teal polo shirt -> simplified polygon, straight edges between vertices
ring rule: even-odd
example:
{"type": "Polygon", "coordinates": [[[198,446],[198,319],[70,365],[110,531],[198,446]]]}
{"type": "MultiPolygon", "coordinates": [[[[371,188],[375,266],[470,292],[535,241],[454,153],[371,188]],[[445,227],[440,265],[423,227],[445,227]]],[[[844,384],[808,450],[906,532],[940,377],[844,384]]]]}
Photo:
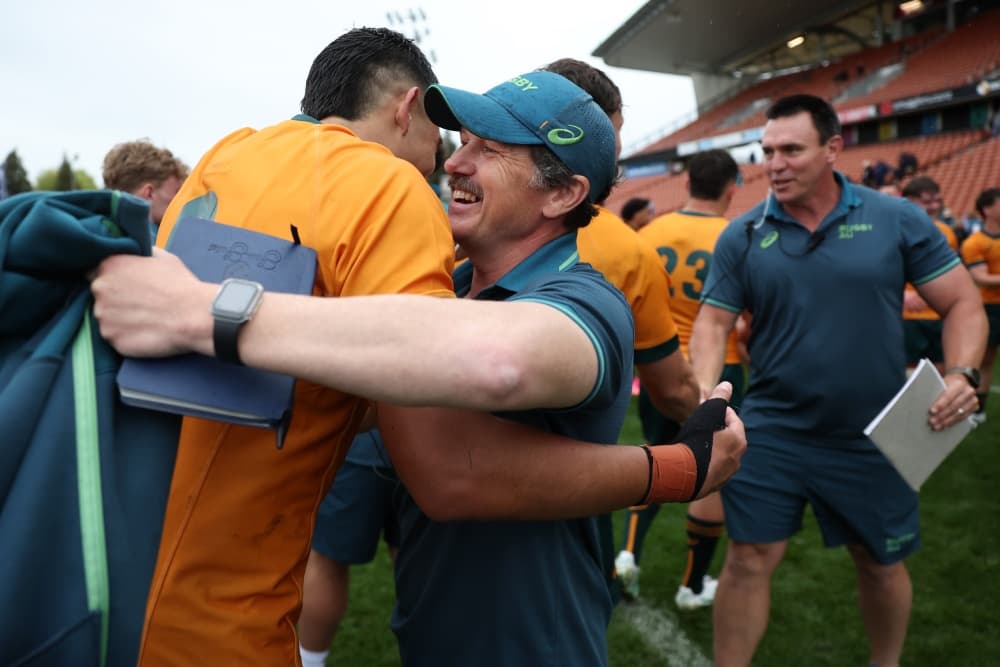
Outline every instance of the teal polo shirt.
{"type": "Polygon", "coordinates": [[[733,222],[719,236],[702,301],[735,313],[747,308],[753,316],[748,347],[751,363],[748,389],[741,415],[749,432],[829,446],[871,447],[862,430],[905,382],[905,354],[901,313],[904,283],[922,285],[959,265],[960,261],[930,219],[913,203],[851,184],[840,173],[834,173],[842,192],[836,206],[812,234],[795,219],[772,196],[733,222]]]}
{"type": "MultiPolygon", "coordinates": [[[[400,549],[396,565],[397,605],[391,622],[398,638],[403,666],[508,667],[512,665],[607,665],[606,632],[612,604],[602,565],[598,522],[595,518],[542,522],[434,522],[424,515],[407,493],[400,505],[400,549]]],[[[601,443],[615,443],[629,402],[632,371],[633,324],[627,301],[595,269],[577,261],[575,232],[549,242],[475,297],[479,299],[541,302],[566,314],[589,335],[600,362],[600,373],[588,398],[570,409],[544,409],[499,413],[500,417],[586,441],[601,443]]],[[[455,271],[456,293],[468,295],[473,269],[466,263],[455,271]]],[[[476,433],[454,433],[455,438],[476,438],[476,433]]]]}

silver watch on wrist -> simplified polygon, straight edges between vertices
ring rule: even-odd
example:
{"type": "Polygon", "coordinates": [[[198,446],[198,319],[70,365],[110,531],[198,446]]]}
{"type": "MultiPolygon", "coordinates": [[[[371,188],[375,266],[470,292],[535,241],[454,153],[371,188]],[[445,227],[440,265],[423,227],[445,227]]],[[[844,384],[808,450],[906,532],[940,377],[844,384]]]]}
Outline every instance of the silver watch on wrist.
{"type": "Polygon", "coordinates": [[[965,377],[965,378],[974,389],[979,389],[981,382],[981,375],[978,368],[961,366],[956,366],[946,370],[944,374],[959,374],[965,377]]]}
{"type": "Polygon", "coordinates": [[[264,289],[259,282],[235,278],[223,280],[212,304],[211,311],[214,320],[213,339],[216,357],[227,362],[241,364],[238,348],[238,335],[244,324],[253,316],[260,304],[264,289]]]}

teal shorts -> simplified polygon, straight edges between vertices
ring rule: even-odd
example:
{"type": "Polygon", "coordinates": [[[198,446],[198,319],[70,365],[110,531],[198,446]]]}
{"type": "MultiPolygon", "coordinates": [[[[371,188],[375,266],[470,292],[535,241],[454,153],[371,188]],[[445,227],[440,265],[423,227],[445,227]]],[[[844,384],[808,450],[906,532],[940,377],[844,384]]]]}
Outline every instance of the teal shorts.
{"type": "Polygon", "coordinates": [[[385,543],[391,547],[399,547],[399,525],[396,507],[402,488],[393,468],[352,462],[346,459],[337,472],[333,485],[318,510],[311,548],[330,559],[345,564],[363,564],[372,561],[376,552],[380,536],[384,535],[385,543]]]}
{"type": "Polygon", "coordinates": [[[755,544],[785,541],[801,530],[805,506],[810,505],[817,520],[825,545],[831,547],[861,543],[877,561],[887,565],[900,561],[920,547],[918,497],[881,453],[867,440],[849,443],[842,447],[825,447],[785,440],[748,431],[748,446],[736,475],[722,488],[726,528],[732,540],[755,544]]]}

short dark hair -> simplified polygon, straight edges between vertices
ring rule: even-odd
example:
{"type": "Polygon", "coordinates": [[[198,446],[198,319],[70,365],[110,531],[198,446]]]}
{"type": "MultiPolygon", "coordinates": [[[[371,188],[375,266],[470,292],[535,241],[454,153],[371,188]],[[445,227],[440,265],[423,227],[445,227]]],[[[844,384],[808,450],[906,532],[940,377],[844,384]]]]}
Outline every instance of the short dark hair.
{"type": "Polygon", "coordinates": [[[975,207],[980,216],[985,218],[984,208],[993,206],[997,199],[1000,198],[1000,188],[990,188],[981,192],[978,196],[975,202],[975,207]]]}
{"type": "Polygon", "coordinates": [[[651,203],[651,199],[637,197],[629,199],[624,205],[621,210],[621,213],[623,220],[628,221],[639,212],[649,207],[651,203]]]}
{"type": "Polygon", "coordinates": [[[331,116],[352,120],[362,118],[377,106],[383,94],[399,81],[424,89],[438,80],[427,58],[413,41],[401,34],[390,29],[365,27],[350,30],[333,41],[314,59],[308,75],[301,109],[303,113],[319,120],[331,116]]]}
{"type": "MultiPolygon", "coordinates": [[[[574,172],[547,147],[543,145],[530,145],[531,155],[535,168],[535,173],[531,182],[532,187],[542,190],[553,190],[568,186],[574,182],[574,172]]],[[[576,229],[584,227],[598,214],[597,208],[585,197],[581,203],[567,214],[564,223],[567,229],[576,229]]],[[[607,197],[612,186],[608,185],[608,192],[601,193],[601,198],[595,201],[600,201],[607,197]]]]}
{"type": "Polygon", "coordinates": [[[611,115],[622,110],[622,98],[620,90],[605,72],[582,61],[570,58],[562,58],[544,66],[541,70],[553,72],[562,76],[589,93],[606,114],[611,115]]]}
{"type": "Polygon", "coordinates": [[[910,180],[902,190],[901,195],[908,199],[915,199],[919,198],[925,193],[935,194],[940,192],[940,187],[935,180],[927,176],[919,176],[910,180]]]}
{"type": "Polygon", "coordinates": [[[797,94],[780,98],[768,108],[765,115],[768,120],[792,116],[802,112],[808,113],[816,130],[818,131],[820,144],[824,144],[832,137],[841,134],[841,126],[835,110],[827,101],[817,96],[805,94],[797,94]]]}
{"type": "Polygon", "coordinates": [[[693,198],[716,201],[721,198],[730,182],[737,182],[739,175],[739,168],[735,160],[727,151],[720,149],[714,149],[697,153],[690,158],[687,165],[690,185],[690,194],[693,198]]]}

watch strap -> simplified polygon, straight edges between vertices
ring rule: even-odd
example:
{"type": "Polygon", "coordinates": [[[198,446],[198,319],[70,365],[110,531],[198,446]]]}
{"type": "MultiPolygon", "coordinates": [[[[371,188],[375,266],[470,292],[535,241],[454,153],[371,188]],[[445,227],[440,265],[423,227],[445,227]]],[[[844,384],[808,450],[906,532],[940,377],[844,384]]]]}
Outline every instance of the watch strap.
{"type": "Polygon", "coordinates": [[[965,377],[965,378],[974,389],[978,389],[981,382],[981,378],[979,369],[971,367],[959,366],[961,367],[953,367],[946,370],[944,374],[959,374],[965,377]]]}
{"type": "Polygon", "coordinates": [[[239,332],[246,321],[239,321],[227,320],[216,317],[214,321],[213,336],[215,355],[218,359],[228,362],[242,365],[238,348],[238,340],[239,332]]]}

